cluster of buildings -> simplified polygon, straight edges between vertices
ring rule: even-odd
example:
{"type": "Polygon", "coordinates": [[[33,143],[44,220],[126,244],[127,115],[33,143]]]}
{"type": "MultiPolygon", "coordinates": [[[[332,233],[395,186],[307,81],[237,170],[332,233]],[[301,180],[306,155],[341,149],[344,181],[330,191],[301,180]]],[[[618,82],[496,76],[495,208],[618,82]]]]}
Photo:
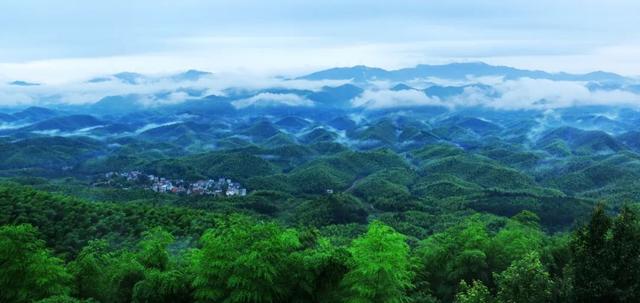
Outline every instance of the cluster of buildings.
{"type": "Polygon", "coordinates": [[[148,175],[138,171],[130,171],[128,172],[109,172],[105,174],[106,181],[102,182],[110,185],[114,185],[118,184],[118,179],[121,181],[126,180],[127,185],[138,185],[156,192],[192,195],[236,196],[246,196],[247,190],[241,186],[239,182],[234,182],[230,179],[224,178],[203,180],[199,180],[194,182],[188,182],[181,179],[177,180],[173,180],[153,175],[148,175]]]}

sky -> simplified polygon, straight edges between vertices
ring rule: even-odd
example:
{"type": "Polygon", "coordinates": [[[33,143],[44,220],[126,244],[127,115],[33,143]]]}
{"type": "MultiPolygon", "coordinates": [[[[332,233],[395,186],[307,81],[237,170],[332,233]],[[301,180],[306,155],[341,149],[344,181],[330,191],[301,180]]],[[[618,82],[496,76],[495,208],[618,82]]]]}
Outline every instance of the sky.
{"type": "Polygon", "coordinates": [[[376,66],[391,69],[416,65],[476,61],[550,71],[584,72],[603,70],[631,76],[640,75],[640,0],[544,0],[528,1],[516,0],[378,1],[374,0],[272,1],[253,0],[213,1],[116,0],[104,1],[69,0],[7,0],[0,2],[0,80],[21,80],[48,83],[75,81],[97,75],[126,71],[161,74],[194,68],[215,72],[295,75],[328,67],[360,65],[376,66]]]}

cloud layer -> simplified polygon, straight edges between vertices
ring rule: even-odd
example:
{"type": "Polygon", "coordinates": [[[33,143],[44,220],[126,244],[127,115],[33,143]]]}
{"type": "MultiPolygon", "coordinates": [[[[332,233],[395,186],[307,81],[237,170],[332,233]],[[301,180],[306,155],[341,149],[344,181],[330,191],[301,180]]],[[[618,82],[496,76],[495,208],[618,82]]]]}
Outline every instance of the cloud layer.
{"type": "MultiPolygon", "coordinates": [[[[451,109],[469,107],[484,107],[503,110],[543,110],[594,105],[636,107],[640,107],[640,95],[629,91],[620,89],[604,90],[591,90],[587,87],[587,83],[574,81],[557,81],[542,79],[521,78],[513,80],[505,80],[494,78],[484,83],[491,83],[489,91],[484,87],[469,85],[468,79],[466,84],[462,81],[441,80],[430,78],[427,83],[443,83],[463,87],[461,94],[445,97],[429,96],[421,90],[416,89],[395,91],[390,89],[390,83],[380,83],[377,87],[367,90],[361,95],[352,101],[353,106],[370,109],[395,108],[425,106],[441,106],[451,109]]],[[[422,82],[417,80],[412,84],[418,87],[428,87],[433,84],[426,85],[422,82]]],[[[471,79],[471,83],[475,83],[475,79],[471,79]]]]}
{"type": "MultiPolygon", "coordinates": [[[[97,76],[104,81],[91,82],[84,79],[51,84],[45,83],[38,86],[22,86],[12,85],[8,82],[0,82],[0,106],[7,107],[38,105],[72,105],[89,104],[97,102],[104,97],[134,95],[138,96],[138,102],[145,106],[158,106],[179,103],[189,99],[195,99],[204,97],[208,95],[225,95],[224,89],[237,88],[248,91],[257,91],[268,88],[284,88],[316,91],[325,86],[337,86],[349,82],[340,80],[311,81],[303,80],[284,80],[279,78],[247,73],[224,73],[203,76],[194,81],[186,80],[176,80],[175,74],[164,74],[149,76],[145,76],[135,84],[120,81],[112,76],[97,76]]],[[[294,100],[291,96],[283,98],[275,95],[276,102],[304,104],[304,100],[294,100]]],[[[258,99],[271,97],[267,95],[238,103],[241,104],[267,101],[258,99]]]]}
{"type": "Polygon", "coordinates": [[[536,109],[541,110],[593,105],[618,106],[627,106],[636,107],[640,106],[640,95],[620,90],[600,90],[592,91],[587,88],[585,83],[568,81],[556,81],[541,79],[520,78],[522,79],[504,81],[493,86],[498,93],[499,97],[491,97],[473,88],[466,90],[464,94],[453,99],[456,105],[469,106],[481,105],[486,107],[509,110],[528,109],[536,109]]]}
{"type": "Polygon", "coordinates": [[[398,91],[386,90],[367,90],[361,95],[352,100],[352,106],[371,109],[379,109],[399,107],[433,106],[445,106],[449,107],[449,105],[436,98],[429,97],[421,91],[415,90],[402,90],[398,91]]]}
{"type": "Polygon", "coordinates": [[[274,105],[299,106],[312,106],[315,104],[313,102],[305,98],[298,95],[292,94],[261,93],[256,95],[249,98],[233,101],[232,104],[237,108],[245,108],[251,106],[255,106],[262,107],[274,105]]]}
{"type": "MultiPolygon", "coordinates": [[[[228,92],[237,91],[243,92],[231,104],[237,108],[276,106],[317,106],[314,102],[306,97],[310,91],[315,92],[349,83],[349,80],[295,80],[252,74],[204,74],[196,79],[183,79],[173,74],[139,75],[135,83],[120,80],[112,76],[104,76],[102,81],[74,81],[63,83],[32,86],[12,85],[8,82],[0,83],[0,107],[16,107],[32,105],[79,105],[95,103],[108,96],[135,96],[131,101],[147,107],[160,106],[201,99],[209,95],[228,96],[228,92]],[[282,94],[273,91],[282,90],[282,94]]],[[[365,83],[355,83],[365,90],[349,101],[353,108],[371,110],[428,106],[439,106],[451,109],[476,106],[504,110],[520,110],[529,109],[542,110],[592,105],[640,107],[640,96],[637,89],[627,89],[632,85],[639,85],[629,79],[611,83],[590,83],[578,81],[561,81],[525,78],[507,79],[497,76],[477,78],[468,76],[461,79],[420,78],[400,83],[377,80],[365,83]],[[455,93],[427,93],[434,87],[442,91],[452,91],[455,93]]]]}

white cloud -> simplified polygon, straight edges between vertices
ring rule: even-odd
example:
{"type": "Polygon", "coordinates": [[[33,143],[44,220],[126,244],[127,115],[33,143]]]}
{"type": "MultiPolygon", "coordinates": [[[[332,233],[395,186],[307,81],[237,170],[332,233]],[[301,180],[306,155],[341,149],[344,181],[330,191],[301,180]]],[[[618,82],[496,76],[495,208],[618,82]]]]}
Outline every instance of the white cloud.
{"type": "MultiPolygon", "coordinates": [[[[509,80],[496,85],[495,88],[502,96],[495,98],[489,98],[485,97],[483,101],[485,106],[503,109],[539,109],[543,110],[547,109],[564,108],[575,106],[596,105],[619,106],[640,106],[640,95],[625,91],[618,90],[606,91],[590,91],[583,82],[565,81],[556,81],[541,79],[522,78],[517,80],[509,80]]],[[[466,96],[470,100],[474,100],[474,95],[470,94],[466,96]]],[[[483,98],[475,96],[475,101],[482,101],[483,98]]]]}
{"type": "Polygon", "coordinates": [[[17,86],[8,84],[8,80],[0,81],[0,105],[11,106],[34,105],[50,105],[55,103],[70,104],[87,104],[94,103],[107,96],[135,94],[141,96],[140,103],[146,106],[153,106],[180,103],[193,97],[184,91],[189,90],[203,91],[202,96],[214,95],[224,95],[224,89],[234,87],[250,91],[255,91],[268,88],[281,88],[317,91],[326,86],[337,86],[348,83],[348,80],[326,80],[320,81],[298,80],[291,80],[254,73],[227,72],[204,76],[195,81],[178,81],[171,79],[176,73],[157,73],[144,76],[144,80],[135,85],[124,83],[110,76],[95,74],[86,78],[69,80],[62,79],[51,83],[44,83],[38,86],[17,86]],[[86,82],[93,77],[104,77],[110,80],[98,82],[86,82]],[[154,94],[160,94],[163,98],[155,98],[154,94]]]}
{"type": "Polygon", "coordinates": [[[21,124],[11,123],[1,122],[0,125],[0,130],[6,130],[17,129],[29,125],[27,124],[21,124]]]}
{"type": "Polygon", "coordinates": [[[352,100],[352,105],[355,107],[362,107],[370,109],[378,109],[398,107],[427,106],[427,105],[444,106],[450,106],[436,98],[430,98],[421,91],[413,90],[402,90],[398,91],[384,90],[367,90],[359,96],[352,100]]]}
{"type": "Polygon", "coordinates": [[[463,0],[451,1],[426,1],[404,0],[394,2],[357,0],[351,1],[277,1],[277,5],[255,0],[227,1],[164,1],[160,4],[153,0],[71,1],[23,1],[0,1],[0,23],[3,44],[0,50],[0,71],[12,79],[39,80],[51,82],[61,79],[81,79],[83,74],[112,73],[124,70],[143,72],[163,72],[191,67],[220,71],[275,71],[310,70],[327,67],[363,64],[391,68],[426,63],[476,60],[522,67],[584,72],[596,69],[604,69],[624,73],[635,73],[639,70],[637,18],[640,2],[635,0],[618,0],[600,1],[590,0],[486,1],[463,0]]]}
{"type": "MultiPolygon", "coordinates": [[[[436,105],[450,108],[455,107],[482,106],[507,110],[530,109],[543,110],[587,105],[640,106],[640,95],[627,91],[620,90],[594,91],[589,90],[584,82],[522,78],[513,80],[506,80],[500,77],[469,77],[454,81],[433,78],[425,79],[417,79],[405,82],[413,87],[421,89],[434,84],[458,86],[479,83],[492,86],[496,94],[490,96],[485,89],[474,86],[467,86],[461,95],[443,100],[436,97],[430,97],[418,90],[408,90],[392,91],[388,89],[396,84],[388,81],[375,81],[363,86],[365,92],[351,101],[354,107],[377,109],[384,108],[436,105]]],[[[214,94],[225,95],[224,90],[231,87],[253,92],[268,88],[295,89],[317,91],[326,86],[337,86],[350,82],[342,80],[311,81],[307,80],[288,80],[257,73],[218,73],[203,77],[196,81],[176,81],[171,79],[171,74],[165,73],[151,74],[146,81],[136,85],[127,84],[115,80],[87,84],[86,79],[53,83],[45,83],[39,86],[22,86],[8,85],[6,81],[0,83],[0,106],[49,105],[57,103],[72,104],[84,104],[93,103],[107,96],[136,94],[141,97],[137,101],[146,106],[154,106],[179,103],[192,98],[185,90],[201,91],[203,96],[214,94]]],[[[264,106],[276,104],[294,106],[313,106],[313,102],[295,94],[260,93],[252,97],[234,102],[234,106],[241,108],[253,105],[264,106]]]]}
{"type": "MultiPolygon", "coordinates": [[[[475,86],[469,86],[465,87],[462,94],[442,100],[436,97],[430,97],[418,90],[410,90],[392,91],[380,88],[388,86],[382,84],[375,90],[367,90],[360,96],[352,100],[353,106],[374,109],[417,106],[444,106],[450,108],[457,108],[479,106],[504,110],[521,110],[525,109],[544,110],[582,106],[594,105],[640,107],[640,95],[628,91],[618,90],[589,90],[584,82],[572,81],[558,81],[542,79],[521,78],[514,80],[504,80],[500,78],[493,77],[489,78],[463,80],[459,83],[440,83],[452,85],[456,84],[461,85],[471,84],[473,80],[479,80],[484,83],[491,84],[493,90],[487,91],[486,89],[475,86]]],[[[428,81],[440,82],[437,78],[428,81]]],[[[418,80],[412,84],[420,86],[418,80]]]]}
{"type": "Polygon", "coordinates": [[[312,106],[315,104],[313,102],[303,97],[293,94],[285,94],[263,93],[245,99],[237,100],[231,103],[237,108],[243,108],[254,105],[257,106],[282,105],[293,106],[312,106]]]}
{"type": "Polygon", "coordinates": [[[152,123],[151,123],[144,126],[136,130],[135,131],[136,134],[139,134],[151,129],[153,129],[161,127],[173,125],[178,124],[183,122],[181,121],[174,121],[170,122],[160,124],[152,123]]]}
{"type": "Polygon", "coordinates": [[[36,100],[34,100],[31,96],[27,94],[22,92],[9,89],[5,86],[0,85],[0,106],[16,106],[34,104],[36,100]]]}

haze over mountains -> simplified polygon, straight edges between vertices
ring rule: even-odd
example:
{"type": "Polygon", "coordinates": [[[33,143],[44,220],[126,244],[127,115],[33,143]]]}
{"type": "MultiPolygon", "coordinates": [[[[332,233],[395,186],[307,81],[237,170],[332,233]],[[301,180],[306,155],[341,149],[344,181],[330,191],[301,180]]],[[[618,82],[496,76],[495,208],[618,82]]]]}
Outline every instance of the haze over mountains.
{"type": "Polygon", "coordinates": [[[403,0],[392,1],[125,0],[91,1],[0,1],[0,280],[0,303],[219,303],[531,303],[640,302],[640,33],[639,0],[437,1],[403,0]]]}
{"type": "MultiPolygon", "coordinates": [[[[640,201],[640,95],[638,80],[602,71],[579,75],[528,71],[476,63],[413,67],[392,71],[362,66],[331,69],[291,78],[243,79],[194,70],[164,76],[124,72],[57,87],[18,80],[5,85],[0,114],[0,188],[3,224],[17,222],[34,224],[54,241],[58,252],[75,255],[92,240],[106,236],[115,244],[130,248],[148,226],[166,226],[180,236],[180,245],[193,248],[194,239],[183,231],[194,229],[198,235],[209,215],[228,219],[233,214],[307,228],[335,243],[350,243],[371,222],[381,222],[406,236],[410,243],[426,243],[471,222],[483,222],[481,230],[499,229],[496,239],[516,225],[534,229],[517,233],[524,239],[536,234],[555,239],[583,223],[596,204],[603,201],[609,211],[618,211],[630,201],[640,201]],[[122,220],[146,225],[122,229],[122,220]]],[[[452,292],[432,288],[432,292],[450,303],[452,292]]],[[[510,260],[490,271],[502,272],[510,260]]]]}
{"type": "MultiPolygon", "coordinates": [[[[128,72],[94,78],[68,88],[73,91],[48,91],[67,87],[21,86],[19,93],[33,99],[36,105],[6,107],[0,117],[0,133],[4,158],[2,168],[5,176],[23,175],[74,176],[84,178],[113,169],[138,169],[152,172],[169,171],[172,177],[181,178],[180,170],[193,177],[215,177],[222,173],[246,183],[249,190],[283,187],[281,178],[302,181],[308,187],[289,190],[316,193],[328,189],[345,190],[362,176],[313,164],[319,159],[338,157],[345,151],[368,152],[384,149],[402,158],[403,168],[411,170],[426,166],[445,175],[453,174],[471,188],[501,188],[507,190],[550,190],[586,198],[635,197],[637,191],[622,191],[638,181],[634,178],[640,175],[638,135],[640,121],[637,79],[604,72],[579,75],[522,70],[479,63],[458,63],[438,66],[421,65],[417,67],[391,71],[361,66],[325,70],[294,78],[231,82],[211,73],[193,70],[171,75],[151,76],[128,72]],[[203,171],[192,162],[195,155],[216,155],[222,166],[203,171]],[[230,155],[243,155],[264,169],[258,172],[248,171],[230,155]],[[498,179],[483,179],[480,175],[460,176],[472,172],[495,171],[498,179]],[[65,102],[81,93],[87,102],[65,102]],[[443,159],[418,160],[434,152],[443,159]],[[509,181],[499,176],[514,174],[509,181]]],[[[408,187],[409,193],[416,194],[424,189],[408,187]]],[[[430,173],[431,182],[442,181],[430,173]]]]}
{"type": "Polygon", "coordinates": [[[215,106],[223,106],[227,103],[237,110],[258,108],[289,107],[293,109],[306,107],[321,108],[346,108],[374,109],[432,106],[451,108],[477,106],[498,109],[548,109],[587,105],[614,105],[635,106],[640,103],[640,85],[637,79],[600,71],[584,74],[552,73],[524,70],[501,66],[493,66],[482,63],[456,63],[444,65],[423,65],[391,71],[363,66],[330,69],[292,78],[262,78],[222,75],[195,70],[176,74],[151,76],[130,72],[125,72],[92,78],[80,83],[71,83],[64,85],[50,85],[19,80],[4,84],[0,102],[5,107],[24,107],[32,105],[45,105],[73,112],[113,114],[121,114],[149,108],[168,106],[200,100],[220,100],[215,106]]]}

